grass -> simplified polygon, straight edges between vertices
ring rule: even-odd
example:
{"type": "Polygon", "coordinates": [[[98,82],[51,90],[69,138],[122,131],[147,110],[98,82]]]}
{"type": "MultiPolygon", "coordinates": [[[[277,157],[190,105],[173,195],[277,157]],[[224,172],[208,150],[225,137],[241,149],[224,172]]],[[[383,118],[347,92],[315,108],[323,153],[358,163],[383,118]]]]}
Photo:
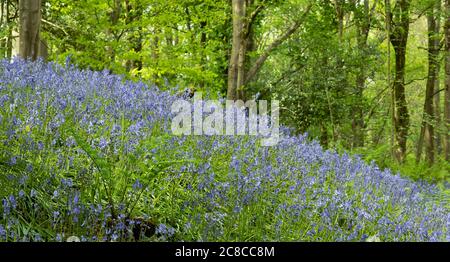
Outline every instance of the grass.
{"type": "Polygon", "coordinates": [[[155,87],[138,82],[130,82],[109,73],[81,70],[69,65],[62,66],[40,62],[31,63],[16,60],[12,63],[4,61],[0,63],[0,171],[0,241],[64,241],[72,235],[83,241],[362,241],[375,237],[383,241],[448,241],[450,220],[448,201],[444,191],[432,184],[403,178],[374,164],[369,164],[357,157],[325,150],[315,141],[311,141],[305,136],[292,136],[285,129],[279,145],[272,147],[262,147],[257,136],[175,136],[170,133],[171,105],[178,98],[155,87]]]}

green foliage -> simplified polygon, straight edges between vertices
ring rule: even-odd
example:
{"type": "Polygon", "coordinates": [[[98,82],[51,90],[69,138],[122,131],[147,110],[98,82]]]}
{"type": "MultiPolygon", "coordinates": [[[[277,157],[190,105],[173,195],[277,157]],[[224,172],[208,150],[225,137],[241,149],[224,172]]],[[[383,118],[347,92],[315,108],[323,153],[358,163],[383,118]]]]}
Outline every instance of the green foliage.
{"type": "MultiPolygon", "coordinates": [[[[16,139],[7,145],[0,142],[0,172],[8,175],[0,177],[0,199],[6,198],[20,189],[29,194],[18,202],[16,235],[42,235],[55,240],[55,232],[64,230],[66,234],[90,234],[102,237],[107,233],[96,227],[87,233],[81,226],[70,222],[73,217],[55,227],[52,211],[59,207],[62,214],[71,213],[66,204],[79,191],[85,203],[97,203],[109,207],[112,218],[102,213],[101,218],[111,223],[122,212],[129,218],[148,216],[155,223],[163,223],[178,229],[174,240],[212,239],[222,241],[247,240],[334,240],[333,232],[319,229],[312,221],[319,220],[322,209],[308,209],[310,217],[293,225],[282,221],[286,213],[274,211],[277,205],[295,205],[287,190],[293,181],[278,181],[262,187],[266,192],[240,212],[234,212],[232,203],[241,200],[241,192],[235,188],[226,193],[229,201],[217,203],[222,209],[214,213],[216,207],[198,204],[199,199],[207,199],[212,189],[189,192],[185,188],[203,187],[200,171],[207,162],[214,175],[212,179],[221,183],[234,182],[230,169],[234,156],[243,162],[242,172],[247,174],[250,161],[245,159],[251,148],[259,152],[260,146],[242,148],[237,144],[210,152],[207,159],[201,149],[212,145],[213,141],[200,141],[192,137],[173,145],[175,138],[162,131],[158,125],[144,131],[151,135],[139,141],[132,154],[127,148],[128,137],[125,131],[133,124],[124,114],[89,133],[73,113],[48,106],[42,130],[24,125],[16,139]],[[114,125],[120,126],[120,147],[98,148],[101,139],[111,138],[114,125]],[[59,134],[49,134],[51,120],[58,117],[58,112],[67,116],[59,134]],[[63,179],[73,179],[74,184],[67,189],[67,196],[51,197],[63,179]],[[228,214],[220,223],[207,230],[210,221],[197,219],[196,214],[206,214],[213,220],[220,214],[228,214]],[[43,148],[37,153],[30,153],[26,148],[32,146],[31,141],[41,141],[43,148]],[[14,179],[33,176],[32,182],[19,186],[14,179]],[[280,190],[274,203],[268,203],[271,193],[280,190]],[[21,156],[14,165],[9,164],[16,155],[21,156]],[[66,146],[67,141],[74,141],[74,145],[66,146]],[[39,206],[38,212],[29,205],[39,206]],[[198,203],[187,208],[186,203],[198,203]],[[44,183],[46,187],[34,188],[44,183]],[[29,196],[36,189],[34,197],[29,196]]],[[[367,161],[374,161],[380,168],[389,168],[417,181],[434,182],[448,194],[450,164],[443,159],[442,146],[438,145],[435,164],[431,165],[416,161],[414,154],[420,136],[427,71],[427,25],[425,15],[435,0],[412,1],[410,33],[407,47],[406,80],[406,97],[411,122],[408,135],[408,153],[404,163],[398,164],[392,157],[392,113],[391,88],[386,81],[394,77],[394,51],[387,41],[385,7],[383,1],[368,1],[368,8],[360,1],[311,1],[313,8],[303,24],[293,35],[274,50],[253,80],[244,86],[248,96],[266,100],[277,99],[281,101],[281,125],[292,127],[295,133],[306,133],[320,141],[324,147],[333,148],[342,154],[349,151],[360,155],[367,161]],[[392,72],[387,72],[388,62],[392,72]]],[[[73,1],[47,0],[43,10],[41,36],[48,44],[50,60],[65,65],[68,58],[81,69],[106,70],[132,80],[142,80],[175,94],[186,88],[206,92],[213,98],[225,96],[232,34],[232,12],[229,0],[140,0],[118,1],[89,0],[73,1]]],[[[248,47],[248,68],[281,35],[297,20],[310,0],[271,1],[255,0],[247,7],[249,15],[261,6],[261,12],[253,18],[248,47]]],[[[9,41],[16,39],[18,7],[10,0],[10,17],[2,15],[0,27],[0,58],[9,56],[9,41]]],[[[29,110],[24,104],[11,109],[0,107],[0,115],[11,120],[14,114],[23,118],[29,110]]],[[[336,189],[333,178],[328,178],[305,194],[310,202],[314,200],[314,190],[328,189],[328,194],[336,189]]],[[[345,228],[353,223],[351,216],[338,213],[333,218],[338,228],[345,228]]],[[[349,182],[343,193],[354,197],[356,207],[361,205],[361,193],[349,182]]],[[[449,128],[435,119],[436,142],[441,143],[449,128]]],[[[1,141],[7,141],[12,123],[2,122],[0,126],[1,141]]],[[[0,89],[13,105],[16,92],[0,83],[0,89]]],[[[383,211],[396,217],[402,211],[388,205],[383,211]]],[[[278,152],[271,151],[267,161],[276,165],[278,152]]],[[[304,175],[310,179],[319,172],[315,165],[304,175]]],[[[375,224],[368,224],[364,229],[366,233],[376,233],[375,224]]],[[[40,95],[28,87],[21,91],[27,96],[40,95]]],[[[436,15],[443,27],[446,14],[440,10],[436,15]]],[[[442,113],[447,105],[441,101],[436,106],[442,113]]],[[[441,69],[439,83],[443,84],[445,72],[441,69]]],[[[107,107],[101,106],[98,115],[104,114],[107,107]]],[[[40,100],[55,99],[42,96],[40,100]]],[[[245,138],[240,143],[250,142],[245,138]]]]}
{"type": "Polygon", "coordinates": [[[230,32],[228,14],[230,10],[225,1],[175,1],[133,0],[126,3],[120,1],[120,6],[115,6],[113,1],[79,1],[69,4],[58,1],[49,1],[48,19],[60,27],[44,24],[44,28],[51,41],[52,48],[51,59],[63,63],[66,57],[70,55],[74,63],[84,68],[91,68],[97,70],[108,69],[115,73],[124,74],[132,78],[147,80],[154,82],[164,88],[168,88],[167,84],[171,85],[194,86],[201,89],[206,88],[214,93],[221,90],[224,85],[225,78],[223,74],[227,67],[227,50],[229,46],[228,40],[230,32]],[[111,18],[114,14],[118,15],[116,19],[111,18]]]}
{"type": "MultiPolygon", "coordinates": [[[[444,188],[446,187],[446,184],[450,183],[450,166],[448,162],[443,159],[438,159],[434,165],[430,166],[426,163],[422,162],[417,163],[414,154],[409,154],[407,157],[405,162],[400,164],[392,159],[391,155],[392,153],[389,145],[379,145],[378,147],[362,148],[355,149],[354,153],[362,156],[365,160],[369,162],[373,161],[382,168],[388,168],[403,175],[417,181],[421,180],[438,184],[444,188]]],[[[344,149],[339,150],[343,151],[344,149]]]]}

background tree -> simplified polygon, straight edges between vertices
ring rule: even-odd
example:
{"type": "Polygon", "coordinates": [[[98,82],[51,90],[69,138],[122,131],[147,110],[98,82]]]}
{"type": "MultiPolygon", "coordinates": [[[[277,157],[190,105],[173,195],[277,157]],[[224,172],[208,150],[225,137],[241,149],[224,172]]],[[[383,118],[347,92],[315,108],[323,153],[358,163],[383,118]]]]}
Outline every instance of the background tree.
{"type": "Polygon", "coordinates": [[[430,165],[433,164],[435,156],[435,137],[434,127],[436,123],[435,120],[435,107],[439,107],[439,104],[434,105],[434,97],[436,89],[435,87],[438,78],[439,58],[439,52],[440,38],[438,24],[439,14],[436,9],[441,5],[440,1],[433,1],[428,7],[427,15],[428,31],[428,74],[426,87],[423,117],[417,152],[417,160],[419,162],[422,151],[423,143],[425,143],[427,161],[430,165]]]}
{"type": "Polygon", "coordinates": [[[42,3],[41,0],[19,0],[19,4],[20,26],[19,31],[20,35],[19,42],[19,53],[21,57],[36,60],[40,52],[41,45],[40,36],[41,12],[41,7],[42,3]]]}
{"type": "Polygon", "coordinates": [[[445,88],[444,111],[444,117],[446,125],[446,130],[444,142],[445,148],[444,153],[445,151],[445,159],[450,162],[450,0],[446,0],[445,3],[445,62],[445,88]]]}
{"type": "Polygon", "coordinates": [[[408,39],[410,22],[410,0],[396,0],[392,13],[385,14],[390,17],[391,24],[390,41],[395,52],[395,75],[393,83],[394,108],[393,109],[394,116],[395,148],[395,156],[399,162],[403,162],[406,156],[408,131],[409,129],[410,120],[405,92],[405,75],[406,55],[406,51],[408,39]]]}
{"type": "Polygon", "coordinates": [[[232,0],[233,33],[233,37],[230,61],[228,75],[228,81],[227,98],[231,100],[240,99],[245,99],[244,91],[245,85],[249,83],[253,79],[269,56],[271,52],[289,38],[302,24],[311,9],[312,5],[308,5],[298,19],[270,44],[265,48],[258,58],[251,64],[247,66],[247,60],[248,45],[251,41],[253,27],[258,16],[262,9],[265,9],[267,4],[265,1],[257,2],[250,0],[232,0]],[[249,68],[247,73],[245,68],[249,68]]]}

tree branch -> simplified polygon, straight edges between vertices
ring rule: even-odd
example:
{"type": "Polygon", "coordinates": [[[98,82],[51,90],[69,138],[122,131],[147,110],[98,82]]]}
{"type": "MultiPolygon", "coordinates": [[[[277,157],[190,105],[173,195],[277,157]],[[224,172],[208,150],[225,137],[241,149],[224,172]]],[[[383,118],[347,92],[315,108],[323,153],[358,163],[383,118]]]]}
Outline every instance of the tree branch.
{"type": "Polygon", "coordinates": [[[255,10],[251,13],[248,19],[248,21],[245,32],[245,35],[248,36],[250,32],[254,22],[256,19],[256,18],[261,11],[265,9],[265,6],[263,5],[258,5],[255,10]]]}
{"type": "Polygon", "coordinates": [[[445,89],[444,87],[443,89],[441,89],[437,91],[432,95],[433,97],[439,93],[446,90],[445,89]]]}
{"type": "Polygon", "coordinates": [[[54,27],[60,30],[67,36],[69,35],[65,30],[65,29],[60,26],[57,25],[53,23],[42,18],[41,19],[42,22],[54,27]]]}
{"type": "Polygon", "coordinates": [[[429,76],[426,76],[422,78],[413,79],[408,82],[405,83],[405,86],[408,85],[412,84],[413,82],[418,81],[426,80],[428,77],[429,76]]]}
{"type": "Polygon", "coordinates": [[[305,11],[302,15],[300,19],[296,22],[282,35],[271,44],[266,49],[256,61],[255,63],[250,69],[246,75],[245,82],[244,80],[244,85],[248,83],[255,76],[269,56],[271,52],[291,36],[301,25],[303,23],[312,7],[311,3],[310,5],[308,5],[305,11]]]}

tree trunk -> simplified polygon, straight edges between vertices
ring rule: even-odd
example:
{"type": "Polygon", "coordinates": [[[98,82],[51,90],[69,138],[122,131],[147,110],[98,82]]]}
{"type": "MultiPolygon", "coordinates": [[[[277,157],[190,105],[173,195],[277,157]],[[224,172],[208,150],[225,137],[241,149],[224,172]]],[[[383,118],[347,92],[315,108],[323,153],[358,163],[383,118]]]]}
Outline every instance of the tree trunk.
{"type": "Polygon", "coordinates": [[[394,104],[394,148],[395,156],[398,162],[404,162],[406,156],[407,146],[407,140],[409,125],[409,116],[405,92],[405,76],[406,54],[407,41],[409,33],[410,11],[410,0],[398,0],[393,12],[392,27],[390,39],[395,51],[395,74],[393,86],[394,104]]]}
{"type": "Polygon", "coordinates": [[[438,0],[437,8],[435,18],[436,16],[436,32],[435,45],[437,52],[436,71],[436,75],[434,87],[434,107],[435,113],[434,111],[435,121],[435,145],[436,155],[440,155],[442,152],[442,118],[441,114],[440,83],[440,71],[441,67],[440,58],[440,50],[441,48],[440,43],[440,39],[442,39],[441,30],[442,5],[442,1],[438,0]]]}
{"type": "Polygon", "coordinates": [[[48,56],[48,45],[46,40],[44,39],[40,39],[38,54],[38,57],[41,57],[44,61],[47,60],[48,56]]]}
{"type": "Polygon", "coordinates": [[[324,148],[328,148],[329,141],[329,137],[327,128],[326,124],[322,123],[320,125],[320,143],[324,148]]]}
{"type": "Polygon", "coordinates": [[[392,21],[391,0],[385,0],[385,21],[386,27],[385,27],[387,34],[387,58],[388,56],[387,63],[387,87],[391,89],[390,110],[388,110],[388,114],[391,118],[391,129],[390,138],[391,154],[392,158],[395,158],[395,129],[394,125],[395,121],[395,102],[394,91],[391,87],[391,48],[391,41],[392,25],[392,21]]]}
{"type": "MultiPolygon", "coordinates": [[[[206,31],[207,21],[201,21],[200,24],[200,64],[202,71],[206,71],[207,67],[206,66],[207,62],[207,58],[205,54],[205,51],[207,43],[207,36],[206,31]]],[[[203,78],[199,84],[202,90],[204,88],[205,84],[205,82],[203,78]]]]}
{"type": "Polygon", "coordinates": [[[291,27],[271,44],[270,44],[247,70],[246,69],[247,45],[252,34],[250,34],[254,21],[259,13],[264,9],[263,5],[256,6],[254,11],[247,16],[246,12],[247,6],[253,3],[253,1],[238,0],[232,0],[233,20],[233,36],[230,60],[228,69],[227,100],[245,99],[244,85],[248,84],[250,82],[260,69],[269,56],[271,52],[291,36],[301,25],[312,7],[312,5],[308,5],[299,20],[294,23],[291,27]]]}
{"type": "Polygon", "coordinates": [[[420,161],[423,143],[425,143],[426,151],[426,157],[428,164],[432,165],[434,162],[435,151],[434,140],[434,136],[435,112],[433,103],[434,101],[433,97],[435,90],[435,85],[437,77],[437,72],[439,61],[438,62],[439,48],[439,34],[437,24],[437,19],[435,15],[434,5],[430,10],[427,16],[428,26],[428,75],[426,89],[426,94],[424,104],[424,109],[421,130],[421,137],[419,137],[419,142],[416,157],[416,162],[420,161]]]}
{"type": "MultiPolygon", "coordinates": [[[[241,32],[239,48],[238,61],[237,73],[236,90],[236,99],[240,100],[244,100],[244,85],[246,69],[245,67],[246,63],[247,53],[247,43],[248,41],[246,31],[245,33],[243,29],[241,32]]],[[[246,13],[245,10],[246,6],[244,4],[244,14],[246,13]]]]}
{"type": "MultiPolygon", "coordinates": [[[[132,59],[127,62],[127,71],[131,71],[133,69],[137,69],[139,73],[142,69],[143,64],[140,55],[142,51],[142,43],[143,35],[142,31],[143,29],[141,25],[140,25],[133,29],[132,33],[130,34],[129,41],[131,47],[139,58],[137,59],[132,59]]],[[[142,16],[143,12],[143,8],[140,1],[136,1],[135,5],[132,5],[129,0],[126,1],[127,19],[127,25],[137,21],[141,21],[142,16]]]]}
{"type": "Polygon", "coordinates": [[[335,0],[335,7],[336,17],[338,21],[338,38],[341,45],[343,39],[344,25],[344,8],[345,0],[335,0]]]}
{"type": "Polygon", "coordinates": [[[19,36],[19,54],[22,58],[36,60],[38,56],[40,47],[40,38],[39,36],[40,32],[41,10],[41,0],[19,0],[19,19],[20,23],[19,36]]]}
{"type": "MultiPolygon", "coordinates": [[[[122,10],[122,5],[121,0],[114,0],[113,3],[114,4],[113,9],[110,14],[110,28],[108,28],[107,32],[111,39],[110,41],[115,43],[118,39],[117,38],[117,33],[115,28],[114,27],[118,24],[119,20],[122,10]]],[[[115,62],[116,55],[115,52],[115,47],[111,45],[106,47],[107,49],[110,60],[110,67],[111,65],[112,67],[115,62]]]]}
{"type": "Polygon", "coordinates": [[[7,0],[6,3],[6,21],[8,26],[7,33],[6,52],[6,57],[11,60],[13,47],[12,40],[12,29],[10,17],[10,0],[7,0]]]}
{"type": "Polygon", "coordinates": [[[239,66],[242,61],[240,61],[240,52],[244,50],[241,48],[243,28],[245,15],[244,11],[245,5],[245,0],[232,0],[233,31],[232,36],[232,46],[230,59],[229,66],[228,78],[227,99],[230,100],[236,100],[238,96],[237,92],[238,88],[239,66]]]}
{"type": "Polygon", "coordinates": [[[435,111],[434,114],[436,123],[435,134],[435,147],[436,155],[440,155],[442,152],[442,121],[441,104],[440,87],[441,87],[439,74],[440,76],[440,70],[441,66],[439,62],[437,65],[436,74],[436,80],[434,86],[435,88],[433,94],[434,92],[434,107],[435,111]]]}
{"type": "MultiPolygon", "coordinates": [[[[38,52],[38,56],[42,58],[42,59],[46,61],[48,57],[49,52],[48,49],[48,45],[46,40],[42,38],[40,38],[39,48],[38,52]]],[[[45,14],[45,6],[46,0],[41,0],[41,19],[45,14]]]]}
{"type": "MultiPolygon", "coordinates": [[[[434,8],[431,8],[427,17],[428,23],[428,64],[429,62],[428,71],[428,76],[426,89],[426,93],[424,105],[424,110],[422,123],[423,135],[424,135],[423,140],[425,144],[426,150],[426,157],[427,161],[430,165],[434,163],[435,150],[434,141],[434,122],[435,118],[434,114],[435,112],[433,103],[434,101],[433,97],[435,89],[435,85],[437,77],[438,59],[439,49],[439,43],[436,19],[435,15],[434,8]]],[[[418,160],[420,160],[420,156],[421,148],[419,148],[418,160]]]]}
{"type": "Polygon", "coordinates": [[[445,87],[444,110],[444,119],[446,127],[444,130],[446,130],[446,133],[444,137],[444,145],[445,151],[444,149],[445,159],[450,162],[450,0],[446,0],[445,5],[445,14],[446,12],[445,19],[445,57],[446,55],[445,64],[445,87]]]}
{"type": "Polygon", "coordinates": [[[153,79],[153,80],[155,84],[159,84],[160,82],[160,76],[158,72],[159,70],[159,54],[160,56],[159,49],[159,40],[160,42],[159,36],[161,32],[162,31],[158,28],[156,28],[152,31],[154,32],[153,36],[152,47],[151,55],[153,62],[152,64],[154,68],[153,79]]]}
{"type": "MultiPolygon", "coordinates": [[[[357,35],[357,39],[358,49],[360,52],[360,58],[363,63],[360,63],[360,67],[357,71],[356,80],[356,98],[354,102],[355,106],[354,108],[352,124],[353,134],[353,147],[360,147],[364,146],[364,140],[365,136],[364,127],[364,115],[363,94],[367,77],[366,73],[366,69],[364,59],[366,57],[365,53],[366,53],[368,47],[367,42],[369,34],[370,28],[370,15],[369,0],[364,0],[364,10],[361,15],[356,15],[357,35]]],[[[353,4],[357,4],[354,1],[353,4]]]]}
{"type": "MultiPolygon", "coordinates": [[[[1,1],[0,12],[1,12],[0,17],[0,23],[1,25],[5,25],[5,23],[8,27],[7,19],[5,16],[6,11],[5,2],[7,1],[1,1]]],[[[0,52],[1,50],[0,58],[1,58],[5,57],[6,53],[6,42],[8,41],[3,41],[3,39],[1,39],[0,42],[0,52]]]]}

